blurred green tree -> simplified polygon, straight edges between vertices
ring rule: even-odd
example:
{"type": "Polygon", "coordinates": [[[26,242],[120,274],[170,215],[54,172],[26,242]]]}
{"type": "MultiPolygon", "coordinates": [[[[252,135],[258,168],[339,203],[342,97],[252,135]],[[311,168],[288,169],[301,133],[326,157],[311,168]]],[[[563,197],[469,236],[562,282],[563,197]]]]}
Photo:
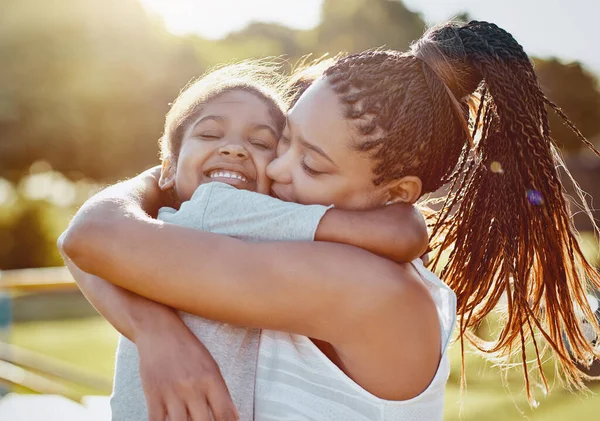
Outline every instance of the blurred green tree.
{"type": "MultiPolygon", "coordinates": [[[[588,139],[592,139],[600,133],[600,93],[597,79],[577,62],[565,64],[555,58],[547,60],[535,59],[535,69],[543,90],[550,99],[563,109],[569,118],[588,139]]],[[[553,136],[566,152],[578,151],[582,145],[570,128],[566,126],[558,116],[551,112],[549,116],[553,136]]]]}
{"type": "Polygon", "coordinates": [[[59,266],[63,263],[56,247],[57,227],[52,226],[56,219],[56,215],[52,215],[58,210],[48,205],[45,201],[34,201],[21,198],[15,208],[14,213],[0,219],[0,270],[34,267],[59,266]]]}
{"type": "Polygon", "coordinates": [[[379,0],[324,0],[322,8],[322,20],[316,31],[317,43],[313,46],[316,52],[322,53],[327,52],[336,53],[340,51],[359,52],[365,49],[384,46],[391,49],[406,50],[412,41],[418,38],[424,32],[425,24],[420,15],[407,9],[401,1],[379,0]]]}
{"type": "Polygon", "coordinates": [[[223,44],[243,46],[246,57],[263,57],[267,55],[283,55],[289,57],[298,57],[305,54],[298,39],[298,31],[279,24],[269,23],[253,22],[243,29],[239,31],[231,33],[222,40],[223,44]]]}
{"type": "Polygon", "coordinates": [[[0,21],[0,113],[0,176],[16,180],[24,175],[31,163],[43,159],[73,179],[85,175],[99,180],[120,178],[157,161],[156,141],[160,135],[163,118],[169,103],[188,80],[204,70],[193,49],[188,46],[189,39],[176,37],[166,32],[161,23],[153,20],[135,0],[65,0],[55,3],[42,0],[5,1],[0,21]]]}
{"type": "MultiPolygon", "coordinates": [[[[423,32],[425,25],[420,15],[407,9],[401,1],[385,0],[323,0],[321,23],[313,30],[301,31],[270,23],[255,23],[220,40],[207,40],[197,36],[180,37],[167,32],[162,22],[149,15],[136,0],[65,0],[55,3],[38,0],[3,0],[0,17],[0,176],[15,181],[26,175],[31,164],[43,159],[72,179],[87,177],[107,182],[130,175],[157,162],[157,145],[168,106],[183,86],[215,64],[252,57],[287,55],[291,62],[308,53],[355,51],[382,46],[403,50],[423,32]]],[[[589,138],[600,132],[600,95],[595,79],[577,64],[565,65],[555,60],[538,60],[536,67],[545,90],[552,99],[559,104],[589,138]]],[[[579,145],[565,127],[552,115],[551,125],[556,138],[563,142],[567,150],[576,150],[579,145]]]]}

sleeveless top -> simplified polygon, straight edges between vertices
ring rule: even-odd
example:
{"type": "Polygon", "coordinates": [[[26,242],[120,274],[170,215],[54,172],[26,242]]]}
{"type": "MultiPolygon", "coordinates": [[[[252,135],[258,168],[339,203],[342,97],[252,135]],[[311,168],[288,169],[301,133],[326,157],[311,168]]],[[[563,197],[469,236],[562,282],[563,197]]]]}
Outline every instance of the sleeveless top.
{"type": "Polygon", "coordinates": [[[433,297],[437,310],[442,334],[441,360],[431,384],[417,397],[403,401],[392,401],[379,398],[365,390],[351,379],[324,354],[308,337],[289,333],[265,330],[261,333],[255,393],[255,421],[262,421],[418,421],[434,421],[443,419],[444,392],[450,368],[447,350],[456,321],[456,296],[452,290],[422,264],[420,258],[412,262],[433,297]]]}
{"type": "MultiPolygon", "coordinates": [[[[284,202],[268,196],[235,188],[223,183],[212,182],[200,186],[189,201],[182,204],[179,210],[164,207],[160,210],[158,219],[171,223],[235,237],[248,241],[268,241],[313,240],[320,220],[328,208],[320,205],[305,206],[294,203],[284,202]]],[[[218,364],[233,401],[240,415],[239,421],[249,421],[253,420],[255,375],[259,345],[260,330],[235,326],[225,323],[209,320],[181,311],[179,315],[187,326],[206,347],[218,364]]],[[[118,344],[113,392],[111,399],[112,421],[144,421],[148,419],[146,403],[139,374],[139,356],[135,344],[122,336],[118,344]]]]}

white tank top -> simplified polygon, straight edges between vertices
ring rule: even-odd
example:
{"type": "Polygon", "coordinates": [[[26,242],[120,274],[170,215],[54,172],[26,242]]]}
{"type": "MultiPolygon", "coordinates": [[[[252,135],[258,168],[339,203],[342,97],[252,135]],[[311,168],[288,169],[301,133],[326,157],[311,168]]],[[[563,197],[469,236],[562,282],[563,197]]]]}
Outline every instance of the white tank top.
{"type": "Polygon", "coordinates": [[[442,340],[442,357],[434,378],[426,390],[416,397],[406,401],[392,401],[379,398],[365,390],[351,379],[330,360],[321,351],[308,337],[284,332],[263,330],[260,339],[255,394],[255,421],[397,421],[443,420],[444,392],[450,369],[447,351],[456,320],[456,297],[453,291],[422,264],[421,259],[411,262],[419,273],[435,301],[440,321],[442,340]]]}

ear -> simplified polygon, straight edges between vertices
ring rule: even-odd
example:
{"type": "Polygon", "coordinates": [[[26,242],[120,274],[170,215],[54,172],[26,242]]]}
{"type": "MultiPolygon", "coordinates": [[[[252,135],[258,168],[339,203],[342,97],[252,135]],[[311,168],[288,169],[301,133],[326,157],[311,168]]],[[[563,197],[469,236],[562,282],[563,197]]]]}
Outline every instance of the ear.
{"type": "Polygon", "coordinates": [[[160,177],[159,181],[159,185],[160,189],[164,191],[170,189],[175,185],[175,181],[176,169],[175,167],[170,159],[164,159],[162,165],[160,177]]]}
{"type": "Polygon", "coordinates": [[[405,176],[398,180],[394,180],[388,184],[388,202],[398,203],[399,202],[411,204],[415,203],[421,195],[422,189],[422,183],[419,177],[413,176],[405,176]]]}

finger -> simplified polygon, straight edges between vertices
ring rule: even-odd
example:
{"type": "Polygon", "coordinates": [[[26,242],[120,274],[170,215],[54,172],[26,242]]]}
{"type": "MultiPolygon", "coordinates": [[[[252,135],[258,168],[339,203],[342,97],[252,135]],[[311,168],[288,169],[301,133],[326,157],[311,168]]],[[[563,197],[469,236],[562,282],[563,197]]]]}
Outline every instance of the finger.
{"type": "Polygon", "coordinates": [[[166,411],[164,405],[160,399],[156,399],[148,398],[147,400],[148,416],[148,421],[166,421],[166,411]]]}
{"type": "MultiPolygon", "coordinates": [[[[208,403],[203,399],[192,399],[187,401],[187,408],[189,417],[191,421],[210,421],[210,415],[208,403]]],[[[219,421],[219,420],[215,418],[215,421],[219,421]]]]}
{"type": "Polygon", "coordinates": [[[178,399],[170,399],[166,404],[168,421],[188,421],[188,417],[187,410],[185,404],[178,399]]]}
{"type": "Polygon", "coordinates": [[[224,382],[221,381],[215,382],[208,388],[207,397],[209,407],[215,421],[234,421],[239,419],[239,415],[231,398],[229,391],[224,382]]]}

